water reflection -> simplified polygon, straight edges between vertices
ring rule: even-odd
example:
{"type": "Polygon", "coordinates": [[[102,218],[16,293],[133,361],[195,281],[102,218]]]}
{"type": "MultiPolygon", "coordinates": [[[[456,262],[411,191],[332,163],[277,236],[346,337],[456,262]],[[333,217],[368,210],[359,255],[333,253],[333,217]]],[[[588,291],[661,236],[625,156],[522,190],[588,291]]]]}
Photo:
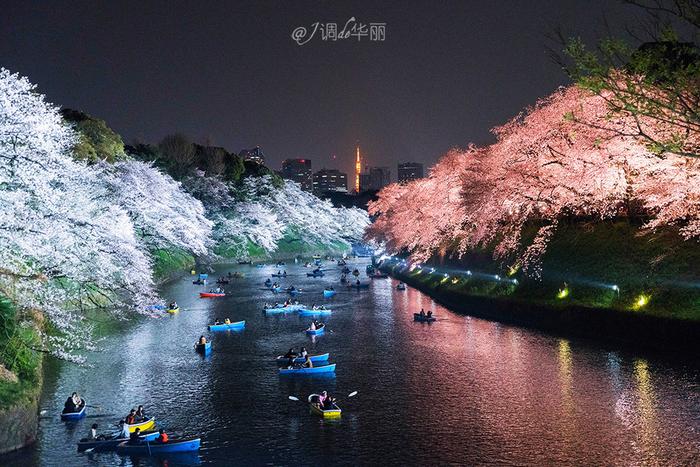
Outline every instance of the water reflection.
{"type": "MultiPolygon", "coordinates": [[[[113,454],[76,454],[74,444],[94,420],[104,426],[125,415],[129,408],[142,402],[173,435],[201,435],[203,449],[194,462],[287,465],[370,464],[403,465],[468,464],[588,465],[693,464],[697,460],[700,411],[697,369],[599,348],[596,344],[558,338],[529,330],[453,314],[413,288],[398,292],[392,279],[376,279],[368,291],[346,290],[332,271],[323,278],[306,278],[303,266],[287,266],[289,277],[280,280],[283,286],[293,285],[305,289],[298,299],[307,304],[325,302],[333,311],[325,334],[311,339],[303,332],[309,322],[293,313],[267,316],[260,306],[277,298],[261,287],[271,268],[232,267],[247,274],[229,287],[233,293],[220,301],[199,299],[189,277],[166,288],[167,299],[179,302],[183,310],[179,314],[145,322],[106,340],[105,351],[90,356],[91,369],[64,365],[60,375],[48,375],[42,406],[55,416],[67,394],[79,389],[91,403],[102,406],[102,419],[88,419],[70,429],[52,416],[42,421],[38,446],[23,457],[22,464],[158,465],[152,460],[121,458],[113,454]],[[337,369],[335,378],[279,378],[275,356],[305,344],[310,353],[330,352],[337,369]],[[310,414],[304,400],[309,393],[327,390],[341,398],[358,389],[358,397],[341,399],[342,419],[330,423],[310,414]],[[247,320],[244,332],[208,333],[205,327],[215,319],[247,320]],[[204,360],[192,350],[193,341],[203,333],[210,336],[214,352],[204,360]],[[432,309],[438,321],[432,324],[413,322],[412,312],[432,309]],[[336,285],[337,296],[323,300],[322,291],[325,285],[336,285]],[[287,398],[291,395],[303,399],[298,403],[287,398]]],[[[362,262],[350,266],[364,271],[362,262]]]]}

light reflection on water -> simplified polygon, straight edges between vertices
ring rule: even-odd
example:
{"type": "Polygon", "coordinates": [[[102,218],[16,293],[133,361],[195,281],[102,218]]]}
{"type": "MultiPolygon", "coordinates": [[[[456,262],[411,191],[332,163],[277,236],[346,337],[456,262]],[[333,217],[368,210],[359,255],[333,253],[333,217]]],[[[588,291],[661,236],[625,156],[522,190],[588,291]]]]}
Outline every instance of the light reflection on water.
{"type": "Polygon", "coordinates": [[[104,409],[92,412],[111,416],[86,419],[71,430],[54,416],[42,420],[38,447],[13,459],[22,464],[63,465],[160,465],[154,460],[122,459],[113,454],[76,454],[75,443],[94,421],[105,427],[140,402],[173,434],[200,435],[204,441],[200,456],[168,460],[172,463],[322,465],[331,463],[405,465],[506,463],[511,464],[577,464],[581,465],[698,464],[700,417],[697,368],[687,365],[603,348],[598,344],[567,339],[451,313],[417,290],[396,291],[394,280],[375,279],[369,291],[347,291],[340,287],[334,265],[323,279],[305,277],[306,269],[289,265],[285,285],[292,283],[306,290],[298,298],[305,303],[326,303],[334,310],[325,335],[310,340],[303,332],[309,321],[294,314],[266,316],[260,306],[274,298],[260,286],[273,268],[234,267],[248,276],[229,285],[233,295],[222,300],[200,300],[196,295],[203,288],[192,286],[189,276],[165,288],[166,296],[179,302],[183,310],[177,315],[147,321],[106,340],[104,351],[90,356],[92,369],[63,365],[60,372],[48,375],[42,406],[55,415],[68,393],[77,390],[104,409]],[[272,357],[304,344],[311,353],[331,352],[331,361],[338,364],[335,378],[311,379],[279,378],[272,357]],[[302,397],[325,388],[340,397],[358,389],[356,398],[341,401],[343,418],[329,423],[312,416],[304,403],[288,401],[287,395],[302,397]],[[215,318],[246,319],[246,330],[212,335],[213,354],[205,359],[193,352],[192,344],[215,318]],[[439,321],[432,324],[413,323],[411,314],[421,309],[432,310],[439,321]],[[333,299],[321,299],[321,289],[331,283],[340,291],[333,299]]]}

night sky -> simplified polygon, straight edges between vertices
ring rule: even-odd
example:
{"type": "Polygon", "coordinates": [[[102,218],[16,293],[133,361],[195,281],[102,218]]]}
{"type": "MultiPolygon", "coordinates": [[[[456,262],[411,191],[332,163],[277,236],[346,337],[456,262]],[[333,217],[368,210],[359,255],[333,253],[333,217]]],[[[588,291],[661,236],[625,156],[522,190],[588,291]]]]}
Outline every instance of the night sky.
{"type": "Polygon", "coordinates": [[[197,142],[207,141],[234,151],[260,144],[268,159],[268,166],[278,169],[282,160],[289,157],[311,157],[314,170],[326,166],[352,172],[353,148],[358,141],[369,165],[389,165],[395,178],[397,161],[419,161],[431,164],[450,147],[491,142],[490,128],[503,122],[569,80],[546,54],[547,34],[558,26],[591,40],[605,33],[605,21],[618,33],[639,11],[614,1],[406,1],[386,2],[296,1],[160,2],[6,2],[0,1],[0,65],[28,77],[56,104],[84,111],[105,120],[129,143],[135,140],[154,143],[170,132],[181,131],[197,142]],[[386,23],[386,41],[380,42],[364,37],[333,42],[321,40],[319,31],[306,45],[299,46],[290,38],[294,28],[318,22],[339,22],[339,29],[352,15],[361,23],[386,23]]]}

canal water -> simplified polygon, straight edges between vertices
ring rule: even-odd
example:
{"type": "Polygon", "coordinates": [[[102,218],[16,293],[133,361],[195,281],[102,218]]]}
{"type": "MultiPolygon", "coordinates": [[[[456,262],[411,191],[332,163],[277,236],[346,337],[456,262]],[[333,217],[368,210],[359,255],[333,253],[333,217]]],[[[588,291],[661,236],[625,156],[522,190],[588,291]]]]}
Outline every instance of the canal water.
{"type": "MultiPolygon", "coordinates": [[[[302,265],[286,265],[288,277],[280,281],[304,289],[298,300],[308,305],[325,303],[333,312],[324,335],[311,340],[303,331],[310,321],[295,314],[265,316],[262,304],[285,298],[264,289],[263,282],[277,267],[220,266],[216,274],[239,270],[246,275],[227,286],[228,297],[217,299],[198,299],[202,287],[193,285],[189,276],[163,287],[163,297],[177,300],[183,309],[178,315],[146,320],[101,342],[102,351],[89,355],[89,366],[54,365],[49,369],[41,407],[48,412],[41,419],[38,445],[9,461],[24,465],[317,465],[440,465],[449,464],[562,465],[700,465],[700,372],[695,364],[616,349],[593,342],[572,340],[451,313],[414,288],[398,292],[394,279],[375,279],[368,290],[345,290],[339,282],[340,268],[327,261],[325,278],[308,278],[302,265]],[[76,444],[94,422],[105,429],[140,403],[172,436],[201,436],[202,448],[198,455],[158,459],[121,458],[115,454],[77,453],[76,444]],[[280,377],[274,357],[302,344],[313,353],[329,352],[337,368],[335,378],[280,377]],[[327,422],[309,413],[306,403],[289,400],[290,394],[304,400],[308,394],[326,389],[340,399],[342,419],[327,422]],[[89,417],[72,426],[61,422],[57,415],[70,392],[79,391],[92,406],[89,417]],[[245,331],[210,334],[205,328],[216,319],[246,320],[245,331]],[[203,333],[210,337],[213,353],[205,359],[193,351],[193,343],[203,333]],[[438,321],[431,324],[414,323],[411,314],[421,308],[432,309],[438,321]],[[323,299],[322,290],[328,284],[340,290],[334,298],[323,299]]],[[[366,262],[354,260],[348,264],[364,273],[366,262]]]]}

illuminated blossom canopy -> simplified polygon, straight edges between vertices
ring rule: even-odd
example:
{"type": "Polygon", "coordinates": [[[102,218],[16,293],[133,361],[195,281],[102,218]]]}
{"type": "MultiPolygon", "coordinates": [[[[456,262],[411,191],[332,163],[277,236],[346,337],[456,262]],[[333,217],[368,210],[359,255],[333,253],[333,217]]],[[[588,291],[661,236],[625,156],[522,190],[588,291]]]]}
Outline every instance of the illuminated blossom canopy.
{"type": "MultiPolygon", "coordinates": [[[[617,217],[632,217],[644,219],[647,230],[674,225],[685,239],[700,238],[700,160],[671,154],[653,155],[635,133],[640,122],[632,118],[611,115],[603,98],[574,87],[561,89],[494,131],[498,142],[484,148],[470,147],[465,150],[454,149],[445,155],[431,171],[428,178],[403,185],[391,185],[380,192],[378,201],[369,204],[370,215],[380,216],[368,231],[368,237],[383,242],[393,251],[408,250],[414,259],[423,261],[437,253],[454,252],[461,255],[477,247],[492,247],[495,259],[520,263],[527,273],[539,277],[540,260],[561,219],[603,219],[617,217]],[[539,229],[534,239],[524,242],[521,236],[526,223],[537,225],[539,229]]],[[[657,121],[643,121],[644,126],[661,134],[665,131],[657,121]]],[[[689,135],[689,140],[698,139],[698,135],[689,135]]]]}

